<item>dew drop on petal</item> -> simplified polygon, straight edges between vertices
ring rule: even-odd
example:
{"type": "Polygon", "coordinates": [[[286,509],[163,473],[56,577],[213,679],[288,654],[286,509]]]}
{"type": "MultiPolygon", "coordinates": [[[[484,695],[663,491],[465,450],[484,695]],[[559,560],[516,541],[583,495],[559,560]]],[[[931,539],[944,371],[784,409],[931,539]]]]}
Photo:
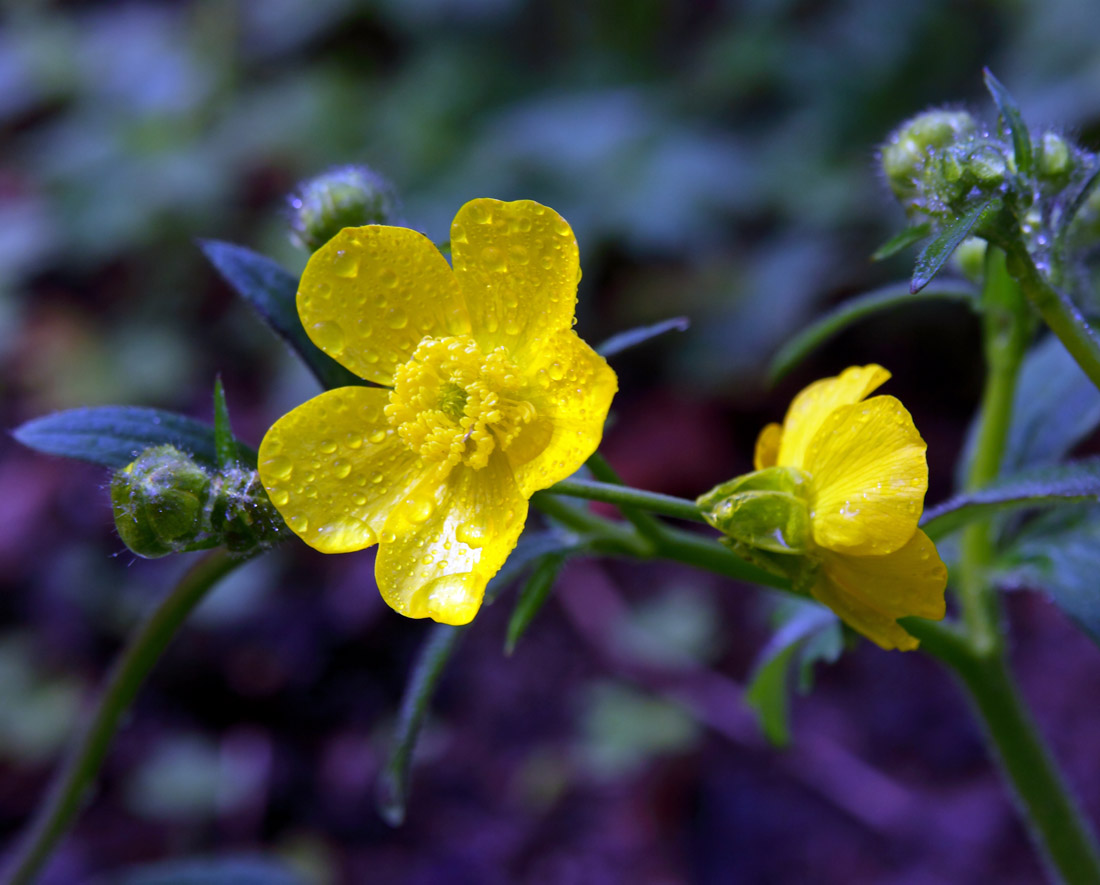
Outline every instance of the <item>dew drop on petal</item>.
{"type": "Polygon", "coordinates": [[[275,488],[270,494],[271,501],[278,507],[285,506],[289,500],[289,494],[287,490],[283,488],[275,488]]]}
{"type": "Polygon", "coordinates": [[[312,337],[315,342],[322,350],[331,355],[341,354],[345,346],[345,336],[342,327],[334,321],[321,321],[312,325],[312,337]]]}
{"type": "Polygon", "coordinates": [[[386,439],[386,430],[378,429],[371,433],[368,438],[369,442],[376,445],[380,444],[386,439]]]}
{"type": "Polygon", "coordinates": [[[359,271],[359,265],[360,261],[359,257],[356,253],[345,250],[338,250],[332,262],[332,270],[336,275],[347,278],[351,278],[356,277],[359,271]]]}
{"type": "Polygon", "coordinates": [[[564,370],[562,366],[559,362],[555,361],[549,367],[548,372],[551,378],[555,381],[560,381],[564,376],[564,370]]]}
{"type": "Polygon", "coordinates": [[[350,463],[342,459],[338,459],[332,462],[333,473],[340,479],[346,478],[351,473],[351,467],[350,463]]]}
{"type": "Polygon", "coordinates": [[[328,454],[335,452],[337,447],[335,442],[330,439],[325,439],[320,443],[319,447],[322,452],[328,454]]]}
{"type": "Polygon", "coordinates": [[[275,479],[284,480],[289,479],[293,472],[293,464],[286,456],[276,455],[265,462],[266,473],[275,479]]]}
{"type": "Polygon", "coordinates": [[[391,329],[398,330],[404,328],[408,323],[408,315],[402,308],[394,307],[389,310],[386,318],[387,324],[391,329]]]}
{"type": "Polygon", "coordinates": [[[503,271],[507,268],[504,256],[500,249],[490,246],[484,248],[481,253],[481,259],[482,263],[487,270],[494,271],[503,271]]]}
{"type": "Polygon", "coordinates": [[[288,517],[286,520],[288,526],[295,532],[299,534],[308,530],[309,526],[309,522],[307,517],[301,514],[297,514],[288,517]]]}
{"type": "Polygon", "coordinates": [[[481,526],[474,523],[462,523],[457,528],[455,534],[457,540],[471,547],[479,547],[484,545],[484,532],[481,526]]]}

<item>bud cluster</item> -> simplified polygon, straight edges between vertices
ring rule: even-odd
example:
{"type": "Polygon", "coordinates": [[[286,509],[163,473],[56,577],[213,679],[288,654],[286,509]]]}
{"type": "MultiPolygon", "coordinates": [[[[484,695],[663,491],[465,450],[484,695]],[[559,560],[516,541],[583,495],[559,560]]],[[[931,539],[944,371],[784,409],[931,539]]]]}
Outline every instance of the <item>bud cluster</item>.
{"type": "MultiPolygon", "coordinates": [[[[1012,135],[985,128],[966,111],[941,109],[925,112],[907,121],[891,134],[880,153],[881,166],[889,187],[915,223],[931,221],[934,226],[948,224],[991,196],[1000,196],[1019,222],[1019,230],[1040,268],[1047,267],[1046,254],[1066,219],[1065,212],[1100,162],[1100,158],[1055,131],[1030,132],[1025,140],[1030,142],[1030,169],[1019,169],[1012,135]]],[[[1100,198],[1095,190],[1070,224],[1071,239],[1081,247],[1100,238],[1100,198]]]]}
{"type": "Polygon", "coordinates": [[[254,470],[236,464],[217,471],[207,468],[171,445],[148,448],[130,464],[115,473],[111,483],[111,497],[117,531],[128,548],[137,555],[149,558],[225,545],[231,552],[246,553],[271,546],[289,534],[285,525],[268,498],[254,470]]]}

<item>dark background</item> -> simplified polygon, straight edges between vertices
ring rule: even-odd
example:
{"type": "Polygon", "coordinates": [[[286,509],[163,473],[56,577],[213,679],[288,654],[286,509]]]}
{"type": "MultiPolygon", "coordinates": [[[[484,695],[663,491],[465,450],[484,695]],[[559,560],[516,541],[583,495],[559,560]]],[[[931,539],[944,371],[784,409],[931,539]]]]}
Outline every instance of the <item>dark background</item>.
{"type": "MultiPolygon", "coordinates": [[[[615,360],[621,389],[603,451],[633,485],[691,497],[750,467],[753,438],[803,384],[856,363],[882,362],[929,444],[932,503],[942,499],[982,380],[976,321],[964,308],[940,303],[870,319],[838,338],[773,391],[763,376],[774,349],[829,304],[907,274],[912,253],[875,265],[866,257],[904,222],[876,173],[875,148],[900,121],[933,105],[953,104],[990,118],[980,72],[988,64],[1017,97],[1027,118],[1100,146],[1100,6],[1090,0],[743,2],[488,0],[69,2],[10,0],[0,5],[0,420],[6,428],[57,408],[108,403],[152,405],[210,418],[213,375],[222,373],[238,434],[255,444],[275,417],[317,392],[308,376],[205,264],[195,237],[239,241],[299,270],[307,257],[288,242],[283,197],[301,179],[336,163],[368,162],[398,186],[407,223],[443,240],[453,211],[472,197],[532,198],[555,208],[573,224],[583,256],[578,331],[592,343],[624,328],[684,313],[694,325],[615,360]]],[[[105,765],[101,787],[43,881],[69,884],[129,864],[169,857],[258,851],[286,858],[314,883],[1034,882],[1042,873],[955,684],[928,658],[861,648],[820,671],[813,696],[795,702],[793,748],[768,750],[740,700],[740,688],[769,631],[765,594],[684,569],[581,560],[567,567],[555,597],[510,660],[500,653],[512,596],[481,613],[445,677],[420,750],[408,823],[392,831],[374,813],[372,791],[405,675],[427,625],[391,614],[374,589],[371,552],[326,558],[295,542],[244,569],[211,596],[155,670],[105,765]]],[[[6,436],[0,444],[0,829],[7,845],[38,801],[77,715],[137,618],[186,566],[185,558],[136,562],[113,533],[104,470],[25,452],[6,436]]],[[[1015,661],[1038,716],[1094,821],[1100,814],[1100,655],[1042,596],[1018,593],[1009,601],[1015,661]]]]}

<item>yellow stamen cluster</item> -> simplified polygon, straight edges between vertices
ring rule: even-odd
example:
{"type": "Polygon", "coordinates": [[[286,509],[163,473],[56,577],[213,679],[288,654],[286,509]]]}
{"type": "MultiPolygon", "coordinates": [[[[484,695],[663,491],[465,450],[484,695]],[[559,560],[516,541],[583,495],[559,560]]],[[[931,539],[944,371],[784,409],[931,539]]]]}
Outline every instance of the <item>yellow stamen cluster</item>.
{"type": "Polygon", "coordinates": [[[499,346],[485,356],[472,336],[422,339],[409,361],[399,366],[394,373],[394,387],[384,411],[387,419],[403,441],[429,463],[443,462],[450,467],[460,463],[476,470],[486,466],[495,447],[505,452],[524,427],[537,417],[536,408],[520,396],[519,374],[504,349],[499,346]]]}

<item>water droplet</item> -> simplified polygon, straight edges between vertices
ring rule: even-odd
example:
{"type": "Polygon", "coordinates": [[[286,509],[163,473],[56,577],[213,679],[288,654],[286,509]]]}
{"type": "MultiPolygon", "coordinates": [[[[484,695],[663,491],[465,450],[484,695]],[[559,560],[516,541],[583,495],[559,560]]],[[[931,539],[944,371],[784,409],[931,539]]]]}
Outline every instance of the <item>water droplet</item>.
{"type": "Polygon", "coordinates": [[[332,270],[336,275],[347,278],[352,278],[358,275],[360,260],[358,254],[344,250],[338,250],[335,255],[332,262],[332,270]]]}
{"type": "Polygon", "coordinates": [[[330,454],[336,451],[337,446],[335,442],[330,439],[323,439],[319,446],[320,449],[323,453],[330,454]]]}
{"type": "Polygon", "coordinates": [[[362,435],[352,432],[345,434],[344,443],[348,448],[355,450],[361,448],[363,441],[362,435]]]}
{"type": "Polygon", "coordinates": [[[468,214],[471,220],[479,224],[489,224],[492,220],[492,213],[483,203],[475,202],[468,206],[468,214]]]}
{"type": "Polygon", "coordinates": [[[529,260],[527,249],[522,246],[514,245],[508,249],[508,258],[513,264],[520,265],[526,265],[529,260]]]}
{"type": "Polygon", "coordinates": [[[485,318],[486,331],[490,333],[495,333],[499,327],[499,321],[495,313],[489,313],[485,318]]]}
{"type": "Polygon", "coordinates": [[[422,523],[428,520],[434,511],[434,503],[428,498],[411,499],[408,503],[407,515],[411,522],[422,523]]]}
{"type": "Polygon", "coordinates": [[[408,323],[408,315],[404,310],[398,307],[395,307],[390,309],[387,315],[387,324],[391,329],[398,330],[404,328],[408,323]]]}
{"type": "Polygon", "coordinates": [[[308,530],[309,526],[309,522],[307,517],[301,514],[297,514],[288,517],[286,521],[288,526],[295,532],[300,534],[308,530]]]}
{"type": "Polygon", "coordinates": [[[514,336],[520,334],[522,328],[518,321],[513,317],[508,320],[505,325],[505,330],[506,334],[514,336]]]}
{"type": "Polygon", "coordinates": [[[278,480],[285,480],[289,479],[293,471],[293,465],[291,461],[284,456],[279,455],[268,459],[264,464],[265,470],[268,475],[278,480]]]}
{"type": "Polygon", "coordinates": [[[551,378],[556,381],[560,381],[564,376],[564,370],[562,366],[559,362],[555,361],[549,367],[548,372],[551,378]]]}
{"type": "Polygon", "coordinates": [[[386,430],[378,429],[371,433],[368,438],[370,443],[377,445],[382,443],[386,437],[386,430]]]}
{"type": "Polygon", "coordinates": [[[397,286],[398,280],[398,276],[394,270],[388,268],[381,271],[379,275],[379,281],[381,285],[392,288],[397,286]]]}
{"type": "Polygon", "coordinates": [[[313,324],[311,337],[320,349],[331,355],[341,354],[345,346],[345,335],[341,326],[334,321],[323,321],[313,324]]]}
{"type": "Polygon", "coordinates": [[[462,523],[457,528],[455,534],[457,540],[471,547],[480,547],[484,545],[484,531],[481,526],[473,523],[462,523]]]}
{"type": "Polygon", "coordinates": [[[285,506],[289,500],[289,494],[287,490],[282,488],[276,488],[270,493],[270,497],[273,503],[278,507],[285,506]]]}
{"type": "Polygon", "coordinates": [[[393,543],[396,539],[396,535],[391,531],[384,531],[379,535],[379,540],[383,543],[393,543]]]}
{"type": "Polygon", "coordinates": [[[342,459],[336,459],[332,464],[333,473],[340,479],[346,478],[351,473],[351,467],[350,463],[342,459]]]}
{"type": "Polygon", "coordinates": [[[504,256],[500,249],[490,246],[483,249],[481,253],[481,259],[482,263],[487,270],[499,272],[506,270],[506,264],[504,256]]]}

